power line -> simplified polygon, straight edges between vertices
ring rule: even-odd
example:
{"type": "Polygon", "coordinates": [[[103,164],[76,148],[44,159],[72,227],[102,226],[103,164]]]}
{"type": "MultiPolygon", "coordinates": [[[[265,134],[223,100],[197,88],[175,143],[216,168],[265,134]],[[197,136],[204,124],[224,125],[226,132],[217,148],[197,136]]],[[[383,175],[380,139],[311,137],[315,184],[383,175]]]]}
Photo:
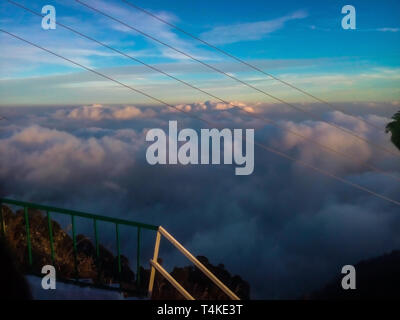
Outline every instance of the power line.
{"type": "Polygon", "coordinates": [[[350,135],[382,151],[400,158],[400,155],[390,150],[379,145],[373,143],[367,139],[360,136],[350,129],[346,129],[332,122],[324,120],[322,118],[315,115],[309,111],[301,109],[293,104],[288,102],[254,86],[209,64],[200,60],[189,54],[168,44],[163,41],[156,38],[106,13],[83,2],[79,0],[74,0],[78,3],[86,7],[91,10],[96,12],[117,22],[143,35],[148,38],[169,48],[199,63],[238,82],[263,94],[286,105],[303,113],[307,114],[316,120],[325,122],[329,125],[350,135]]]}
{"type": "MultiPolygon", "coordinates": [[[[131,86],[125,84],[111,77],[83,65],[39,45],[3,29],[0,29],[0,31],[28,44],[49,53],[84,69],[97,75],[109,80],[135,92],[143,95],[153,100],[179,111],[189,115],[189,117],[194,118],[214,127],[213,123],[205,119],[198,117],[176,107],[164,101],[131,86]]],[[[336,180],[375,196],[381,199],[400,206],[400,202],[375,192],[358,184],[351,182],[332,173],[316,167],[307,163],[294,158],[282,152],[259,143],[255,141],[255,145],[263,148],[263,149],[290,160],[301,165],[312,169],[324,175],[332,178],[336,180]]]]}
{"type": "Polygon", "coordinates": [[[134,8],[150,16],[167,25],[188,36],[198,41],[219,52],[251,68],[252,69],[288,86],[314,99],[315,100],[325,104],[335,111],[339,111],[343,113],[352,117],[360,120],[366,124],[377,129],[381,130],[383,129],[367,121],[361,117],[345,111],[336,107],[331,103],[312,94],[292,84],[277,77],[272,74],[265,71],[256,66],[255,66],[220,48],[181,28],[156,15],[145,9],[134,4],[129,1],[125,0],[121,0],[121,1],[134,8]]]}
{"type": "MultiPolygon", "coordinates": [[[[297,132],[279,125],[277,121],[264,117],[260,117],[248,111],[240,106],[235,105],[221,98],[210,93],[187,82],[142,61],[108,45],[74,29],[57,21],[56,24],[78,35],[120,54],[153,70],[171,78],[190,87],[216,99],[224,103],[240,109],[253,118],[264,120],[276,127],[284,130],[307,141],[308,141],[327,151],[350,160],[354,159],[359,160],[355,156],[349,155],[333,148],[320,143],[297,132]]],[[[400,178],[390,173],[367,163],[362,163],[362,165],[369,169],[387,176],[400,182],[400,178]]],[[[6,1],[39,17],[43,17],[43,15],[20,4],[11,0],[6,0],[6,1]]]]}
{"type": "Polygon", "coordinates": [[[264,149],[268,151],[290,160],[301,165],[312,169],[320,173],[330,177],[338,181],[340,181],[346,184],[354,187],[358,189],[380,198],[387,201],[391,202],[395,204],[400,205],[400,202],[392,199],[388,197],[384,196],[373,191],[360,185],[347,180],[329,172],[311,165],[303,161],[294,158],[289,155],[264,145],[260,145],[259,143],[255,142],[255,144],[264,149]]]}

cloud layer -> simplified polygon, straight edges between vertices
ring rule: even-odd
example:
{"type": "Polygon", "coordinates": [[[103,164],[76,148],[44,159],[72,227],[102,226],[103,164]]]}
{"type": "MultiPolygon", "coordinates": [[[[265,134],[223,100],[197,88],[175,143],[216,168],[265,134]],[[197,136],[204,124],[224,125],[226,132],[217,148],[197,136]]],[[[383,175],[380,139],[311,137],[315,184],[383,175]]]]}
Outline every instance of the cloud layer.
{"type": "Polygon", "coordinates": [[[148,109],[144,112],[140,109],[134,106],[130,106],[114,107],[112,108],[100,105],[101,104],[96,104],[89,106],[84,106],[72,109],[73,110],[59,110],[54,116],[62,119],[64,118],[80,120],[88,120],[97,121],[109,119],[120,120],[128,120],[137,118],[150,117],[154,115],[154,111],[148,109]]]}
{"type": "MultiPolygon", "coordinates": [[[[168,120],[177,120],[180,129],[187,127],[197,129],[202,128],[203,124],[179,112],[164,108],[132,106],[107,106],[96,105],[55,108],[1,109],[2,113],[9,120],[0,122],[0,189],[2,196],[82,210],[155,224],[163,225],[192,252],[209,257],[212,263],[224,263],[229,270],[250,281],[253,298],[290,298],[297,297],[319,287],[339,272],[342,265],[349,264],[400,247],[400,216],[396,206],[328,178],[260,149],[255,148],[255,170],[253,175],[245,177],[234,176],[234,166],[149,166],[145,160],[145,133],[150,128],[167,128],[168,120]]],[[[400,169],[398,160],[344,134],[320,121],[311,121],[282,111],[283,105],[241,105],[253,111],[257,119],[229,105],[205,102],[176,106],[194,115],[204,117],[229,128],[255,128],[255,140],[272,147],[399,201],[399,182],[363,167],[362,162],[368,162],[380,167],[399,177],[400,169]],[[356,156],[357,160],[350,161],[333,156],[291,134],[282,128],[288,129],[356,156]],[[271,117],[280,124],[281,129],[267,125],[261,117],[271,117]]],[[[313,105],[323,118],[357,131],[359,135],[395,151],[389,142],[389,136],[339,112],[323,112],[320,105],[313,105]]],[[[167,268],[188,262],[179,258],[179,254],[163,242],[161,252],[167,268]]],[[[368,110],[386,107],[359,105],[353,107],[364,111],[361,116],[383,127],[387,117],[369,115],[368,110]]],[[[154,239],[151,235],[144,241],[143,262],[151,255],[154,239]]],[[[122,237],[125,248],[129,248],[128,234],[122,237]]],[[[111,233],[105,241],[112,244],[114,237],[111,233]]]]}

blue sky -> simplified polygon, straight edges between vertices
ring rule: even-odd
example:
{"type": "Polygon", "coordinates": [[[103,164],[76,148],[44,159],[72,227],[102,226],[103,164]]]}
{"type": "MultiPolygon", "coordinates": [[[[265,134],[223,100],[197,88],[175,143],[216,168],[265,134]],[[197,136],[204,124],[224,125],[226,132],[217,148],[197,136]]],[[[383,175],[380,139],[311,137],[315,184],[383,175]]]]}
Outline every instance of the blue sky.
{"type": "MultiPolygon", "coordinates": [[[[383,127],[400,107],[400,1],[394,1],[309,1],[265,0],[233,1],[131,0],[158,15],[281,78],[381,128],[377,129],[318,103],[310,105],[311,99],[245,67],[129,7],[120,0],[82,0],[267,92],[312,112],[318,121],[273,100],[185,58],[70,0],[15,0],[39,12],[46,3],[56,6],[58,21],[229,101],[233,101],[247,111],[257,113],[252,118],[228,105],[207,101],[211,98],[152,71],[107,49],[60,28],[46,31],[41,28],[41,19],[9,4],[4,0],[0,4],[0,27],[125,83],[191,112],[194,117],[166,108],[144,107],[140,104],[162,105],[28,45],[0,32],[0,114],[8,120],[0,122],[0,180],[8,183],[0,186],[8,197],[135,220],[164,226],[193,253],[204,254],[213,264],[224,263],[229,271],[243,276],[252,285],[252,296],[262,298],[294,298],[321,287],[345,265],[388,252],[400,246],[398,208],[387,202],[333,180],[257,148],[254,175],[237,178],[230,166],[170,166],[152,167],[144,160],[147,144],[145,137],[148,128],[167,128],[169,120],[179,120],[180,127],[200,129],[203,124],[196,117],[230,128],[255,128],[257,142],[397,201],[399,187],[393,179],[364,165],[369,164],[398,178],[399,160],[335,127],[343,127],[378,146],[396,151],[383,127]],[[354,4],[357,14],[357,30],[341,29],[341,8],[346,4],[354,4]],[[277,125],[267,125],[266,120],[272,120],[277,125]]],[[[162,257],[173,268],[175,255],[167,250],[162,257]]],[[[154,249],[151,241],[148,252],[154,249]]]]}
{"type": "MultiPolygon", "coordinates": [[[[133,2],[241,58],[245,59],[273,74],[327,100],[350,101],[397,101],[400,97],[399,85],[400,75],[400,3],[396,1],[290,1],[231,1],[140,1],[133,2]],[[347,4],[354,5],[357,15],[357,30],[343,30],[341,26],[341,8],[347,4]]],[[[1,105],[34,105],[106,103],[154,103],[147,99],[106,81],[6,35],[2,34],[0,40],[2,47],[0,55],[0,92],[2,96],[1,105]]],[[[200,65],[73,1],[25,1],[18,2],[38,12],[47,3],[56,6],[58,21],[142,60],[227,100],[249,102],[269,102],[270,99],[200,65]]],[[[40,18],[3,1],[1,5],[0,27],[21,36],[85,65],[172,103],[188,103],[209,100],[210,98],[145,68],[134,62],[59,27],[55,30],[42,30],[40,18]]],[[[175,47],[288,101],[304,102],[310,99],[257,73],[181,34],[118,0],[82,0],[87,3],[175,47]]]]}

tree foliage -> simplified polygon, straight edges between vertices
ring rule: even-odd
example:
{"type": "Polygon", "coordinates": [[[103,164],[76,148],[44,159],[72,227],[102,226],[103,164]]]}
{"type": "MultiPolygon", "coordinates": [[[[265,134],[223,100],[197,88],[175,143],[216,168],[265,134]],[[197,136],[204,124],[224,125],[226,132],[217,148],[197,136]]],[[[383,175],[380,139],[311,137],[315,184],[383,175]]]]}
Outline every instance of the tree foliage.
{"type": "Polygon", "coordinates": [[[387,124],[386,129],[386,133],[391,133],[391,140],[396,147],[400,150],[400,111],[399,111],[392,117],[393,121],[387,124]]]}

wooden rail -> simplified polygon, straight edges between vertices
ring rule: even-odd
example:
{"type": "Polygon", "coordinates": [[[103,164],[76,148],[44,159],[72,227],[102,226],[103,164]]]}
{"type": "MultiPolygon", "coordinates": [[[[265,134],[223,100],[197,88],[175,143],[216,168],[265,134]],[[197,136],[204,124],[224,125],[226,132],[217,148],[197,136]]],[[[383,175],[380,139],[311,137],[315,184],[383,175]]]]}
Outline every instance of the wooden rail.
{"type": "MultiPolygon", "coordinates": [[[[158,260],[158,255],[161,237],[162,234],[165,238],[169,241],[184,255],[197,267],[232,300],[240,300],[240,298],[235,294],[225,285],[212,273],[195,257],[161,226],[158,229],[155,247],[154,253],[153,260],[150,261],[151,266],[151,274],[149,284],[149,298],[151,298],[154,284],[155,270],[159,271],[159,268],[155,268],[155,264],[161,267],[157,262],[158,260]]],[[[170,279],[174,279],[163,269],[164,273],[160,272],[167,280],[171,282],[170,279]],[[170,278],[165,277],[166,272],[170,278]]],[[[185,289],[178,284],[179,288],[174,285],[177,290],[182,293],[180,290],[185,289]]]]}
{"type": "Polygon", "coordinates": [[[159,263],[152,261],[154,260],[150,260],[150,264],[163,276],[183,295],[186,300],[196,300],[176,281],[159,263]]]}

